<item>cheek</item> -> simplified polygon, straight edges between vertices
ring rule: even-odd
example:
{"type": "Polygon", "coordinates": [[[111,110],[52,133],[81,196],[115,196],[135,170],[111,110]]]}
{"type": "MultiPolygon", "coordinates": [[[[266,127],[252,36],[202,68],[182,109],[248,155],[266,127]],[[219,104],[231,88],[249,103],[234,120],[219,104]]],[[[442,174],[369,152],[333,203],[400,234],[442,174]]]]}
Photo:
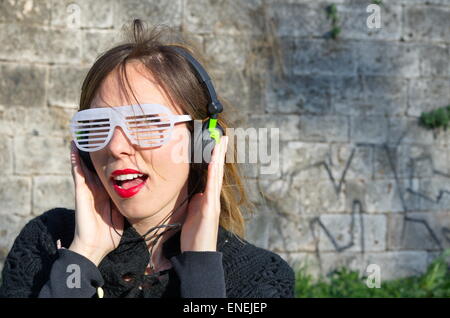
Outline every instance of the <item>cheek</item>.
{"type": "Polygon", "coordinates": [[[105,168],[108,161],[108,157],[106,153],[103,151],[96,151],[98,152],[94,152],[90,153],[91,160],[97,172],[101,172],[97,175],[101,176],[100,177],[104,175],[103,170],[105,168]]]}
{"type": "Polygon", "coordinates": [[[151,152],[150,155],[152,156],[151,161],[153,164],[154,170],[156,170],[157,175],[164,177],[167,181],[172,180],[186,180],[188,176],[190,166],[189,161],[189,147],[190,137],[188,131],[178,130],[174,129],[173,135],[169,142],[162,147],[151,152]]]}

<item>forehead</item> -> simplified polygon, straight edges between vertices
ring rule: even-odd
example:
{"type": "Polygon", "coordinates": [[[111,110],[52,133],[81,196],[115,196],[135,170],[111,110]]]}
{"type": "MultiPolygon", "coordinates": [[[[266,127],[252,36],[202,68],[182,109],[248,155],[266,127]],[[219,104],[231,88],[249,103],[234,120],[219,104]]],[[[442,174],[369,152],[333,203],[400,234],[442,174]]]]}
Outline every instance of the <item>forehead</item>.
{"type": "Polygon", "coordinates": [[[160,104],[166,106],[173,114],[183,114],[181,107],[173,104],[168,96],[161,87],[158,86],[152,74],[147,70],[143,64],[137,61],[131,61],[126,63],[125,71],[127,75],[121,73],[117,67],[105,78],[93,99],[90,108],[111,107],[121,106],[139,103],[142,104],[160,104]],[[130,83],[128,87],[126,80],[130,83]]]}

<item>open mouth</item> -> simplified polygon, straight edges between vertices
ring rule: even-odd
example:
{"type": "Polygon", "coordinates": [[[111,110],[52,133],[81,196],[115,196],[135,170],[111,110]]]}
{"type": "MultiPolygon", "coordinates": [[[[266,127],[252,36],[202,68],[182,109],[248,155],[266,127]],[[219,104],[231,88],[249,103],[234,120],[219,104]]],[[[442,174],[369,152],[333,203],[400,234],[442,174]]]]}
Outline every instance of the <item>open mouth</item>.
{"type": "Polygon", "coordinates": [[[121,177],[123,176],[120,176],[113,178],[113,184],[116,185],[120,188],[126,190],[128,190],[137,186],[145,182],[148,177],[149,176],[145,174],[139,175],[134,174],[136,175],[131,176],[129,175],[122,178],[121,177]]]}

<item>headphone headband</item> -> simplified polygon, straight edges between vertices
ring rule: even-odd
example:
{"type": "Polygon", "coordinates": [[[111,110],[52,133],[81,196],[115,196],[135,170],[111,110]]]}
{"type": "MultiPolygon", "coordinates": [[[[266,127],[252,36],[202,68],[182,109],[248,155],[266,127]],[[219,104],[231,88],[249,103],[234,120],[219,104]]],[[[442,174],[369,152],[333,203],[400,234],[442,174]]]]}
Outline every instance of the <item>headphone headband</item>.
{"type": "Polygon", "coordinates": [[[200,63],[188,52],[184,49],[180,47],[176,46],[171,46],[175,51],[187,59],[195,70],[196,72],[196,76],[204,87],[205,87],[208,93],[208,112],[211,118],[216,118],[218,113],[223,112],[223,107],[218,99],[211,79],[200,63]]]}

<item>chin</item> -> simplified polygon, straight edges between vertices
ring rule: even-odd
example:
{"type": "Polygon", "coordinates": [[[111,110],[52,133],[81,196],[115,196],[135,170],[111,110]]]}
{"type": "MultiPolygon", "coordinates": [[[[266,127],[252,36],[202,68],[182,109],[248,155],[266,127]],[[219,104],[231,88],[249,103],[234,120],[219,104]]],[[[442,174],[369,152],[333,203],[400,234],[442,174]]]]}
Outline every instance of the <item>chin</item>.
{"type": "Polygon", "coordinates": [[[139,220],[147,218],[157,213],[158,209],[154,210],[149,207],[155,205],[147,203],[141,206],[136,206],[135,202],[131,203],[130,201],[131,204],[122,204],[120,207],[122,214],[125,217],[130,221],[139,221],[139,220]],[[133,207],[129,206],[131,205],[135,206],[133,207]]]}

